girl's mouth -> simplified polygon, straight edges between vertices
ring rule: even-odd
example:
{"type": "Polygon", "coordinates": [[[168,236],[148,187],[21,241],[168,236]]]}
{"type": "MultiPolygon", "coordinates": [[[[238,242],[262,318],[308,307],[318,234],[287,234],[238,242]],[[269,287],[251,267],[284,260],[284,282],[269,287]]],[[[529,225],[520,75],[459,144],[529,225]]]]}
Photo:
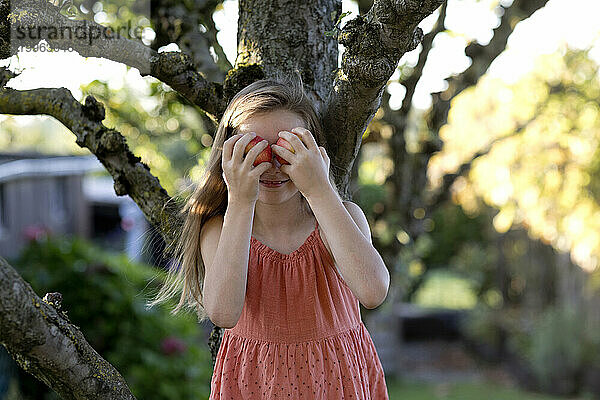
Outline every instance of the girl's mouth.
{"type": "Polygon", "coordinates": [[[272,181],[260,180],[260,182],[263,186],[268,187],[279,187],[285,184],[289,179],[281,181],[272,181]]]}

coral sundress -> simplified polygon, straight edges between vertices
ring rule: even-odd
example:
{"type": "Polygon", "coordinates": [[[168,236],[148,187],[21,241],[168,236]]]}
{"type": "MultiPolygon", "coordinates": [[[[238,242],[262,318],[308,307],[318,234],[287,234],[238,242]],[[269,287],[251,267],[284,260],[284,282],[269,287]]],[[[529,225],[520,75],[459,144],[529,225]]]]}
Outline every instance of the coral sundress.
{"type": "Polygon", "coordinates": [[[282,254],[251,237],[245,301],[240,319],[233,328],[224,330],[223,338],[218,352],[212,377],[210,399],[296,399],[329,400],[335,399],[388,400],[388,396],[383,369],[371,337],[361,319],[359,302],[342,278],[320,236],[317,223],[315,229],[301,246],[290,254],[282,254]]]}

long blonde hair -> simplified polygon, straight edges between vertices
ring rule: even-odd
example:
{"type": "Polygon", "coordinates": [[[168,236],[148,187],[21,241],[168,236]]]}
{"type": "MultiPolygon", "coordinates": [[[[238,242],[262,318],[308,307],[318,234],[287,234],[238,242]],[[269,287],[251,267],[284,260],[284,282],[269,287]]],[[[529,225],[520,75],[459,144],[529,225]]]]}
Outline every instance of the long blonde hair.
{"type": "MultiPolygon", "coordinates": [[[[173,258],[175,266],[169,269],[167,280],[149,306],[166,301],[180,293],[179,302],[171,313],[176,313],[185,306],[196,310],[200,323],[208,317],[202,303],[202,290],[205,274],[205,270],[200,251],[200,232],[205,222],[217,215],[224,215],[228,205],[227,188],[222,175],[223,171],[221,161],[224,141],[236,133],[237,129],[244,120],[256,114],[279,110],[289,111],[298,115],[317,140],[321,137],[322,125],[315,106],[305,94],[299,73],[296,79],[263,79],[250,84],[235,95],[229,103],[217,128],[212,149],[200,184],[196,188],[181,211],[185,219],[176,244],[173,258]]],[[[312,213],[306,199],[302,197],[305,208],[312,213]]],[[[330,175],[332,186],[337,189],[330,175]]]]}

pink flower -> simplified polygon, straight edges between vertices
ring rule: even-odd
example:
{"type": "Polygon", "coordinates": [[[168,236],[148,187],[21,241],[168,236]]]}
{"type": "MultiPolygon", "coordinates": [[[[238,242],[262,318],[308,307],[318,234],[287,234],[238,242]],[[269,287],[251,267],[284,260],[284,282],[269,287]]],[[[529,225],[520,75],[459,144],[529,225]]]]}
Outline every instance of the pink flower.
{"type": "Polygon", "coordinates": [[[33,224],[34,225],[29,225],[23,228],[22,233],[25,238],[29,241],[39,241],[47,237],[51,232],[49,228],[43,225],[39,225],[33,224]]]}
{"type": "Polygon", "coordinates": [[[162,353],[169,356],[173,355],[177,355],[182,353],[186,350],[186,346],[184,342],[178,338],[173,336],[165,337],[161,342],[161,349],[162,353]]]}

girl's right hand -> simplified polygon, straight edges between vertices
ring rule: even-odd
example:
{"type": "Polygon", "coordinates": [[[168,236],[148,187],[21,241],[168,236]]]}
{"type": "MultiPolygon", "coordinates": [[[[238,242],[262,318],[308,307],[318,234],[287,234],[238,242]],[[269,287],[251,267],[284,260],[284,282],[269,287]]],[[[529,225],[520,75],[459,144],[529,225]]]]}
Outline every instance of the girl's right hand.
{"type": "Polygon", "coordinates": [[[255,203],[258,197],[259,185],[260,176],[273,165],[269,162],[264,162],[254,167],[253,163],[260,152],[268,146],[268,141],[264,140],[253,147],[249,151],[244,158],[244,151],[249,142],[257,135],[253,132],[243,134],[238,134],[231,137],[223,143],[222,162],[223,176],[227,186],[229,201],[238,201],[244,203],[255,203]]]}

